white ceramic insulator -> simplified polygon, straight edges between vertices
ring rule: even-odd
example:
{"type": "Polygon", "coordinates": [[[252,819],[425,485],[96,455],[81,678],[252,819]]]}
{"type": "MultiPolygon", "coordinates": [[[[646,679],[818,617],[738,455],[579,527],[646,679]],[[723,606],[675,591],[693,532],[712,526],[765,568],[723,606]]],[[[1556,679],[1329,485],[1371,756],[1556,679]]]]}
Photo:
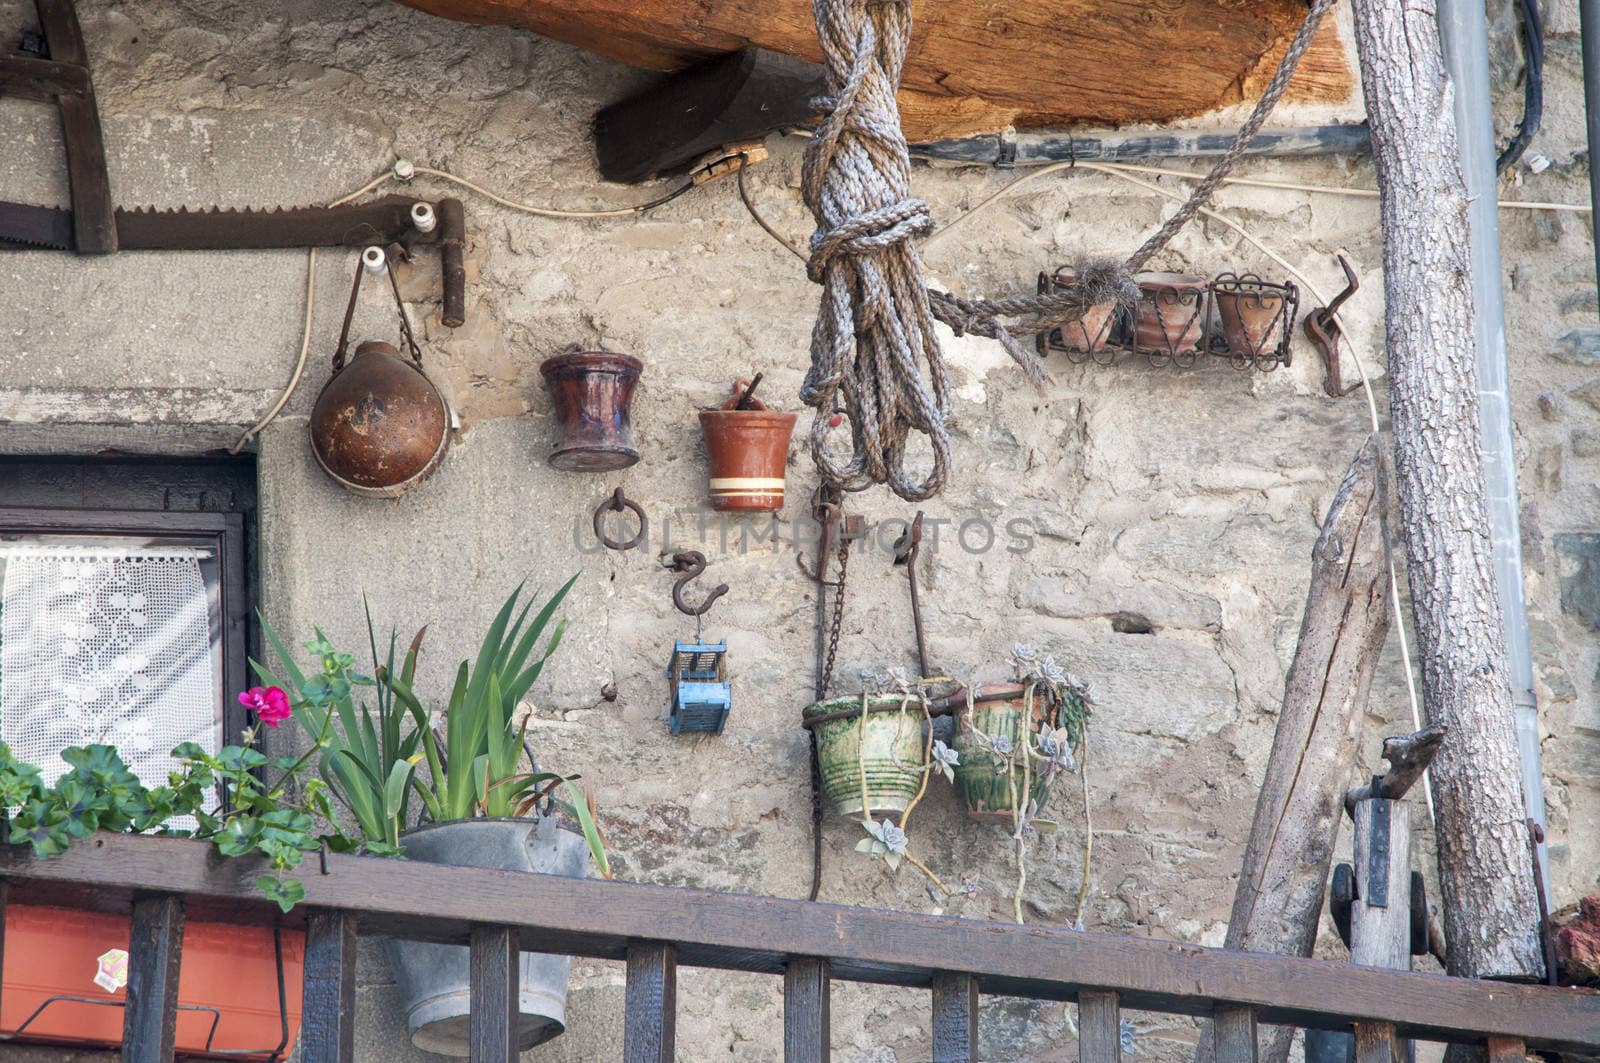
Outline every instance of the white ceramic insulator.
{"type": "Polygon", "coordinates": [[[436,215],[431,205],[423,201],[419,201],[413,204],[410,212],[411,220],[420,233],[431,233],[436,227],[436,215]]]}
{"type": "Polygon", "coordinates": [[[408,181],[414,176],[415,172],[414,164],[409,160],[404,158],[400,158],[395,161],[392,167],[392,171],[395,177],[402,181],[408,181]]]}
{"type": "Polygon", "coordinates": [[[363,266],[369,273],[378,274],[383,272],[386,264],[386,258],[384,250],[377,246],[370,246],[363,251],[361,262],[363,266]]]}

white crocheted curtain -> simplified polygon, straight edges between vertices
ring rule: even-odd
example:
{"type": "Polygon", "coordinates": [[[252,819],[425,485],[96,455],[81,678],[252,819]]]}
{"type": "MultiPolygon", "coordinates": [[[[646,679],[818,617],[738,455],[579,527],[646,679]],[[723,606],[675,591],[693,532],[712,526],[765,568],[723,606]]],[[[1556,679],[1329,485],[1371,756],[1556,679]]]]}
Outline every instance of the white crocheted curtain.
{"type": "Polygon", "coordinates": [[[164,785],[176,764],[170,750],[190,740],[213,752],[218,748],[219,695],[213,655],[207,591],[199,563],[209,552],[185,547],[79,547],[0,544],[3,583],[0,587],[0,735],[19,759],[39,766],[46,780],[54,782],[66,769],[59,752],[66,747],[96,743],[113,744],[133,772],[148,786],[164,785]]]}

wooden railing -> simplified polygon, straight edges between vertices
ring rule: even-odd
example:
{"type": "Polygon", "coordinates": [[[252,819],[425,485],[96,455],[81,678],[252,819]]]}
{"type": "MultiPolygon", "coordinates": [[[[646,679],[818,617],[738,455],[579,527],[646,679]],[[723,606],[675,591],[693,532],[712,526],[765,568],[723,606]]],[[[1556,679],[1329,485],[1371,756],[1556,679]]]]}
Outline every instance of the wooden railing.
{"type": "MultiPolygon", "coordinates": [[[[1394,1036],[1488,1045],[1495,1060],[1520,1060],[1526,1050],[1591,1051],[1600,1048],[1600,993],[1470,980],[1198,947],[1172,942],[626,883],[594,881],[334,855],[306,866],[307,901],[283,921],[308,930],[301,1042],[304,1063],[343,1063],[353,1059],[355,952],[358,935],[382,935],[472,946],[472,1059],[485,1063],[513,1061],[518,949],[626,961],[625,1061],[657,1063],[674,1059],[675,976],[678,965],[767,973],[784,978],[784,1059],[809,1063],[829,1058],[829,981],[839,979],[932,991],[933,1059],[952,1062],[976,1058],[980,993],[1079,1003],[1080,1059],[1100,1063],[1119,1060],[1121,1007],[1212,1017],[1219,1062],[1254,1061],[1257,1021],[1356,1031],[1360,1063],[1389,1063],[1394,1036]]],[[[11,901],[132,912],[133,923],[123,1058],[130,1063],[167,1063],[173,1056],[178,961],[185,917],[268,924],[280,918],[253,885],[259,870],[245,860],[221,860],[207,843],[104,834],[44,862],[15,847],[0,856],[0,876],[11,901]]]]}

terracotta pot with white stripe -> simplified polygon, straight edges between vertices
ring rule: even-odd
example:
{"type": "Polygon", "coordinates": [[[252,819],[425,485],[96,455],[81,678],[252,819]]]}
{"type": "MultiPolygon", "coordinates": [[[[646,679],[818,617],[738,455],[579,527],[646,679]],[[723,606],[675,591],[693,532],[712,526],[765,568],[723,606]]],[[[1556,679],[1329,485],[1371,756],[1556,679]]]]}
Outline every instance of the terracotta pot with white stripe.
{"type": "Polygon", "coordinates": [[[748,399],[746,409],[734,409],[747,384],[741,380],[724,408],[699,413],[710,462],[709,494],[713,509],[726,512],[764,512],[780,510],[784,503],[785,473],[789,446],[796,414],[768,411],[760,400],[748,399]]]}

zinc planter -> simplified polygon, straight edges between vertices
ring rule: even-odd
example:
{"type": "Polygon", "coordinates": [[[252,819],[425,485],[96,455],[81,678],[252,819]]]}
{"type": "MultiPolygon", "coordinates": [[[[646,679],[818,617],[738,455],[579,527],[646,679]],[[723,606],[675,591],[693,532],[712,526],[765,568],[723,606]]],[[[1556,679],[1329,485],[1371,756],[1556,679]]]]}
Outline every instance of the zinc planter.
{"type": "MultiPolygon", "coordinates": [[[[984,821],[1001,820],[1011,824],[1015,807],[1013,790],[1022,791],[1024,751],[1036,744],[1044,699],[1036,694],[1032,721],[1025,721],[1024,689],[1021,684],[993,684],[982,689],[970,710],[964,708],[957,716],[953,747],[960,759],[954,770],[955,782],[972,819],[984,821]],[[1013,768],[1008,772],[1006,756],[996,754],[991,747],[994,736],[1002,736],[1011,743],[1013,768]]],[[[1037,808],[1042,810],[1049,793],[1049,785],[1041,780],[1045,760],[1035,753],[1031,755],[1030,791],[1037,808]]]]}
{"type": "Polygon", "coordinates": [[[816,703],[803,710],[806,720],[847,712],[852,715],[813,726],[823,794],[834,813],[859,818],[863,816],[863,768],[865,773],[866,811],[874,816],[903,812],[922,785],[919,769],[924,757],[923,716],[915,701],[899,711],[903,698],[897,694],[867,695],[868,708],[881,707],[891,711],[869,711],[863,726],[860,696],[846,696],[816,703]]]}
{"type": "MultiPolygon", "coordinates": [[[[553,819],[526,820],[478,818],[422,827],[401,837],[407,859],[439,864],[584,877],[590,852],[582,836],[559,827],[553,819]]],[[[466,1058],[469,1054],[470,965],[468,948],[390,939],[385,943],[406,1012],[411,1041],[419,1050],[466,1058]]],[[[570,957],[526,952],[520,955],[520,1007],[519,1050],[525,1050],[560,1035],[565,1030],[564,1013],[570,966],[570,957]]]]}

